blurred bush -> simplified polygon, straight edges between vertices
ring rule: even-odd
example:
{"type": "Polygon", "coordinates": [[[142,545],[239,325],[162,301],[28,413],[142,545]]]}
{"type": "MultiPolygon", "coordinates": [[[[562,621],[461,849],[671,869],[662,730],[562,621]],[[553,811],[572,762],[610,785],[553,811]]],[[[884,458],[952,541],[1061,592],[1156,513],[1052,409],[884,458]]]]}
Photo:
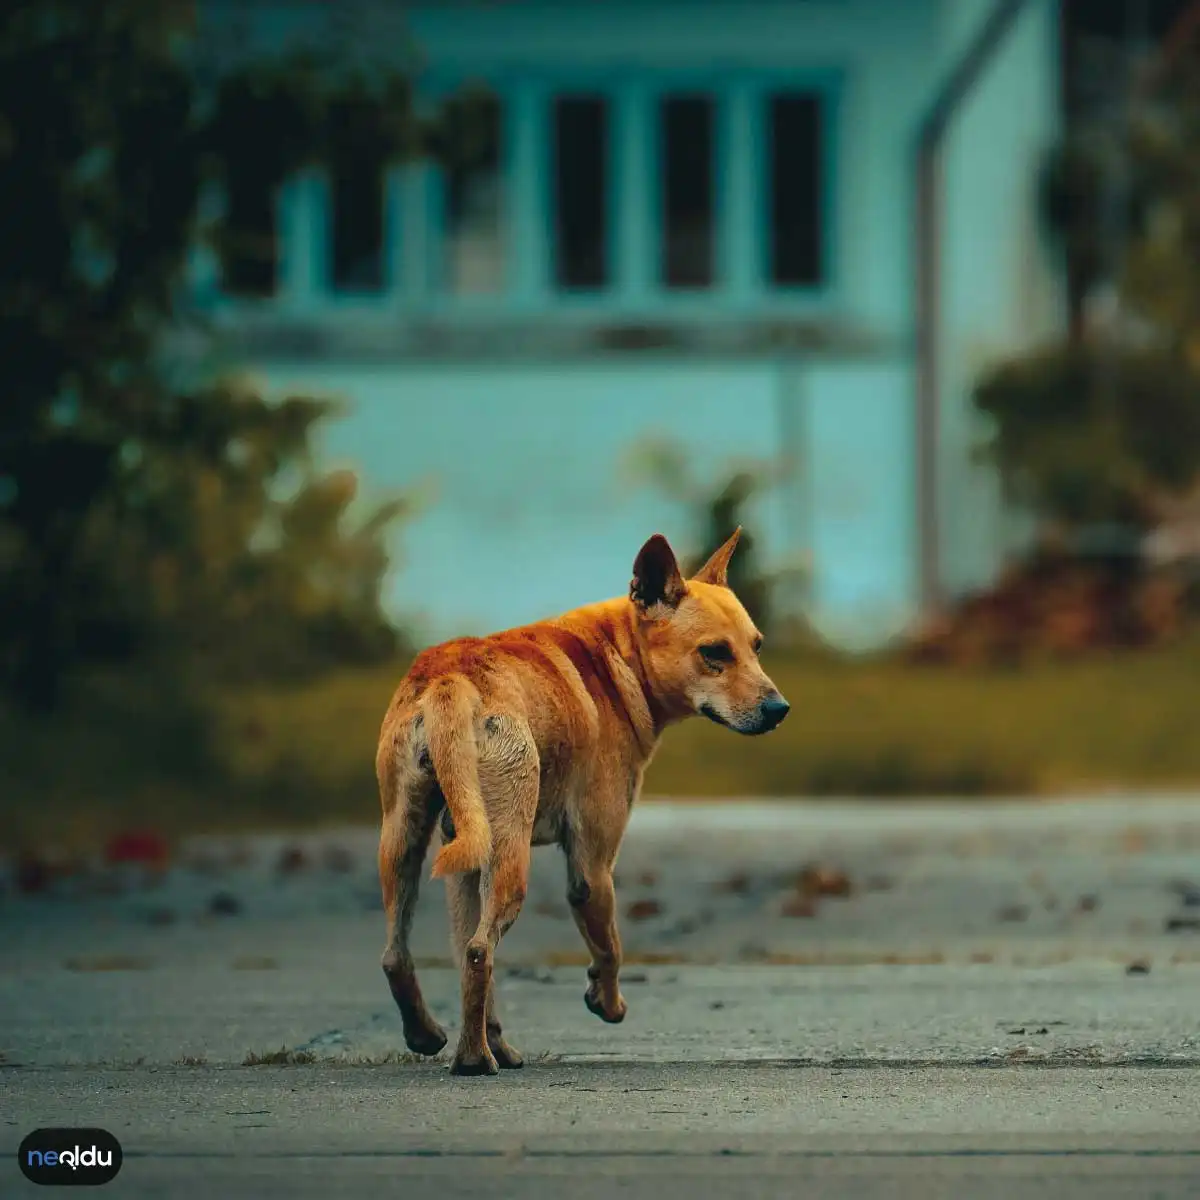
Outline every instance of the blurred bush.
{"type": "Polygon", "coordinates": [[[1091,526],[1125,526],[1136,536],[1154,526],[1166,503],[1191,489],[1200,474],[1200,379],[1183,356],[1167,348],[1135,348],[1093,339],[1076,346],[1057,346],[1000,366],[982,379],[975,392],[975,407],[988,418],[991,434],[983,448],[984,456],[996,465],[1010,499],[1026,506],[1049,525],[1076,531],[1091,526]]]}
{"type": "Polygon", "coordinates": [[[310,452],[317,429],[337,411],[328,401],[298,396],[277,402],[250,387],[218,382],[182,384],[167,370],[165,337],[188,319],[188,270],[195,247],[208,243],[223,257],[257,254],[254,215],[229,194],[223,217],[211,219],[208,189],[252,180],[268,198],[291,172],[365,142],[389,161],[457,146],[470,128],[471,100],[456,102],[452,120],[414,118],[407,78],[316,46],[265,58],[238,57],[209,72],[192,5],[153,0],[47,0],[7,7],[0,19],[0,187],[9,235],[0,241],[0,355],[5,365],[5,399],[0,408],[0,688],[20,709],[52,713],[80,671],[115,663],[175,675],[180,689],[208,678],[296,677],[341,662],[375,663],[403,649],[380,608],[385,530],[412,509],[407,498],[390,499],[351,522],[354,478],[317,472],[310,452]]]}
{"type": "Polygon", "coordinates": [[[1063,256],[1075,315],[1068,338],[993,368],[978,381],[973,401],[988,430],[979,455],[995,467],[1008,499],[1036,518],[1037,534],[1031,552],[987,591],[968,597],[921,634],[913,651],[920,661],[1015,661],[1033,655],[1077,655],[1177,636],[1195,610],[1197,562],[1154,562],[1153,544],[1186,546],[1194,539],[1172,527],[1196,521],[1195,500],[1200,482],[1200,101],[1200,76],[1194,56],[1150,72],[1103,49],[1093,66],[1094,99],[1075,108],[1062,142],[1049,154],[1042,182],[1042,213],[1046,230],[1063,256]]]}
{"type": "Polygon", "coordinates": [[[1010,494],[1045,521],[1072,529],[1105,524],[1127,525],[1136,535],[1156,525],[1168,503],[1190,490],[1200,475],[1200,66],[1194,54],[1172,64],[1121,61],[1114,48],[1101,46],[1076,87],[1103,97],[1075,109],[1063,139],[1048,155],[1042,179],[1042,217],[1047,233],[1063,257],[1081,315],[1067,344],[1047,347],[993,370],[979,384],[974,399],[992,431],[984,453],[995,463],[1010,494]]]}
{"type": "Polygon", "coordinates": [[[988,588],[963,599],[917,635],[910,650],[921,662],[1015,662],[1032,657],[1078,655],[1148,644],[1179,635],[1196,607],[1195,569],[1187,562],[1152,563],[1147,553],[1150,538],[1200,481],[1200,378],[1185,358],[1169,346],[1134,347],[1094,337],[1078,343],[1052,347],[994,369],[979,382],[973,399],[991,427],[981,455],[996,467],[1007,498],[1034,515],[1039,525],[1033,548],[988,588]]]}

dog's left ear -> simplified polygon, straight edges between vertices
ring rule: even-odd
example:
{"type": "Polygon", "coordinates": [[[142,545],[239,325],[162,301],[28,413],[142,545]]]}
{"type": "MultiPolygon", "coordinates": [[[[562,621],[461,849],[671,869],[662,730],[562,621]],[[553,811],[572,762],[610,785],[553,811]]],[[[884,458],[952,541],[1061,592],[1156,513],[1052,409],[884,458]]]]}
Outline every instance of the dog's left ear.
{"type": "Polygon", "coordinates": [[[656,533],[648,539],[639,552],[635,560],[630,588],[630,597],[640,609],[645,610],[661,605],[676,608],[686,594],[686,586],[673,551],[665,536],[656,533]]]}
{"type": "Polygon", "coordinates": [[[723,545],[715,551],[706,563],[693,577],[695,581],[723,587],[727,586],[727,571],[729,562],[742,532],[740,524],[723,545]]]}

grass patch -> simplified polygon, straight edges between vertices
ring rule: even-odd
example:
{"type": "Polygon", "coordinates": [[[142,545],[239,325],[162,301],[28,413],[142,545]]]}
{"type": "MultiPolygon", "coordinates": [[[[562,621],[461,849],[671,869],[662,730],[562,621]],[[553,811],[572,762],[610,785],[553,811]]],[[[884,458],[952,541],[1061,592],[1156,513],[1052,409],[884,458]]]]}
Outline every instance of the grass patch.
{"type": "Polygon", "coordinates": [[[313,1065],[317,1060],[317,1056],[311,1052],[302,1050],[292,1050],[281,1046],[278,1050],[261,1053],[251,1051],[247,1053],[242,1063],[243,1067],[272,1066],[294,1066],[313,1065]]]}
{"type": "MultiPolygon", "coordinates": [[[[775,734],[750,742],[699,719],[668,731],[646,776],[646,793],[699,796],[982,795],[1045,793],[1107,785],[1178,786],[1200,783],[1200,740],[1192,736],[1195,708],[1200,699],[1200,636],[1187,643],[1140,654],[1111,655],[1073,664],[1036,664],[1017,671],[915,667],[888,660],[854,662],[813,655],[766,657],[767,667],[792,704],[792,715],[775,734]]],[[[340,796],[340,804],[322,809],[332,817],[375,818],[373,760],[379,724],[401,669],[336,676],[310,689],[286,692],[248,691],[232,698],[225,710],[225,746],[235,776],[263,782],[303,777],[309,790],[340,796]]]]}
{"type": "Polygon", "coordinates": [[[438,1056],[431,1058],[406,1051],[391,1050],[376,1054],[349,1055],[342,1057],[329,1057],[323,1061],[333,1064],[361,1067],[371,1067],[396,1065],[403,1066],[416,1066],[424,1063],[440,1061],[438,1056]]]}
{"type": "MultiPolygon", "coordinates": [[[[765,664],[793,706],[787,722],[768,738],[746,740],[699,719],[668,731],[646,778],[646,794],[686,796],[923,796],[1049,795],[1105,787],[1193,787],[1200,784],[1200,741],[1193,733],[1200,693],[1200,635],[1174,645],[1063,664],[1040,662],[1014,669],[915,667],[887,659],[848,661],[810,653],[766,655],[765,664]]],[[[45,842],[92,849],[116,828],[148,825],[172,834],[373,822],[378,813],[373,757],[380,721],[405,664],[388,668],[337,673],[309,686],[243,688],[204,700],[215,724],[203,754],[187,747],[180,727],[154,714],[155,692],[112,678],[90,681],[73,707],[50,726],[0,711],[0,756],[10,780],[0,815],[0,847],[45,842]]]]}

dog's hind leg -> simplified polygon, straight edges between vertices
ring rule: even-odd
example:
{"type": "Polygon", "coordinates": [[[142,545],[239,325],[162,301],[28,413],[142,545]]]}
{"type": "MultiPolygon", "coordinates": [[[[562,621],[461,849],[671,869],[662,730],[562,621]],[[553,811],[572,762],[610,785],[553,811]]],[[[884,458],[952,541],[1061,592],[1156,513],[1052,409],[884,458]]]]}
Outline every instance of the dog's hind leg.
{"type": "Polygon", "coordinates": [[[478,926],[465,945],[462,956],[462,1026],[458,1045],[451,1069],[454,1074],[465,1075],[497,1074],[500,1063],[488,1036],[488,1013],[494,1011],[492,998],[494,951],[501,937],[516,919],[525,898],[529,857],[529,843],[500,840],[494,848],[492,861],[481,874],[480,902],[481,916],[478,926]]]}
{"type": "MultiPolygon", "coordinates": [[[[480,741],[479,774],[482,793],[486,800],[492,833],[492,848],[489,861],[479,874],[478,905],[479,921],[461,949],[462,1027],[451,1071],[461,1075],[497,1074],[501,1062],[497,1048],[513,1053],[500,1036],[492,994],[493,956],[498,943],[518,917],[526,895],[533,823],[538,804],[539,764],[537,749],[526,725],[513,717],[494,715],[487,718],[480,741]],[[489,1036],[493,1022],[496,1037],[489,1036]]],[[[467,917],[473,914],[464,887],[457,897],[465,903],[461,923],[463,933],[469,930],[467,917]]]]}
{"type": "MultiPolygon", "coordinates": [[[[460,971],[464,970],[466,947],[480,924],[481,916],[481,876],[479,872],[450,876],[446,882],[454,956],[460,971]]],[[[488,988],[485,1014],[486,1042],[500,1069],[516,1069],[523,1066],[523,1059],[519,1052],[504,1039],[500,1022],[496,1013],[496,989],[492,986],[488,988]]]]}
{"type": "Polygon", "coordinates": [[[379,852],[379,870],[388,926],[387,943],[382,959],[382,966],[392,994],[401,1014],[406,1044],[414,1053],[435,1056],[446,1044],[447,1034],[428,1011],[417,978],[409,946],[409,935],[418,893],[421,871],[434,828],[441,796],[423,787],[415,796],[402,789],[383,819],[379,852]]]}

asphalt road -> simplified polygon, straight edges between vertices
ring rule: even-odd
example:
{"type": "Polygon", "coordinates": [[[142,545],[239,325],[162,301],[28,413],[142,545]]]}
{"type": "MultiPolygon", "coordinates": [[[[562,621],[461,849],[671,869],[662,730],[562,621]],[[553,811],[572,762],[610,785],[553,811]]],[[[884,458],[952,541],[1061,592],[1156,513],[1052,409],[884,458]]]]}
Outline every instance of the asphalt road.
{"type": "Polygon", "coordinates": [[[1098,1068],[811,1068],[785,1064],[626,1063],[537,1063],[490,1081],[457,1081],[436,1067],[283,1067],[79,1072],[49,1069],[21,1076],[16,1098],[29,1119],[49,1123],[94,1120],[118,1135],[129,1157],[107,1192],[120,1196],[323,1197],[375,1193],[425,1197],[510,1196],[821,1196],[1004,1197],[1032,1195],[1134,1197],[1195,1195],[1200,1184],[1200,1151],[1195,1134],[1200,1100],[1196,1071],[1098,1068]]]}
{"type": "MultiPolygon", "coordinates": [[[[0,905],[0,1154],[0,1196],[32,1193],[12,1159],[20,1139],[35,1126],[95,1124],[114,1132],[127,1151],[124,1168],[104,1194],[132,1196],[339,1196],[381,1191],[416,1196],[858,1196],[1200,1196],[1200,804],[1143,798],[1088,805],[795,808],[708,806],[639,809],[619,867],[629,1017],[607,1027],[583,1008],[583,956],[563,902],[561,862],[539,851],[527,908],[499,954],[499,1012],[528,1066],[493,1079],[454,1080],[442,1061],[410,1062],[377,962],[383,941],[368,831],[305,840],[195,843],[165,878],[92,869],[28,896],[8,888],[0,905]]],[[[437,885],[428,888],[418,915],[416,940],[431,1008],[452,1031],[458,1006],[437,885]]]]}

